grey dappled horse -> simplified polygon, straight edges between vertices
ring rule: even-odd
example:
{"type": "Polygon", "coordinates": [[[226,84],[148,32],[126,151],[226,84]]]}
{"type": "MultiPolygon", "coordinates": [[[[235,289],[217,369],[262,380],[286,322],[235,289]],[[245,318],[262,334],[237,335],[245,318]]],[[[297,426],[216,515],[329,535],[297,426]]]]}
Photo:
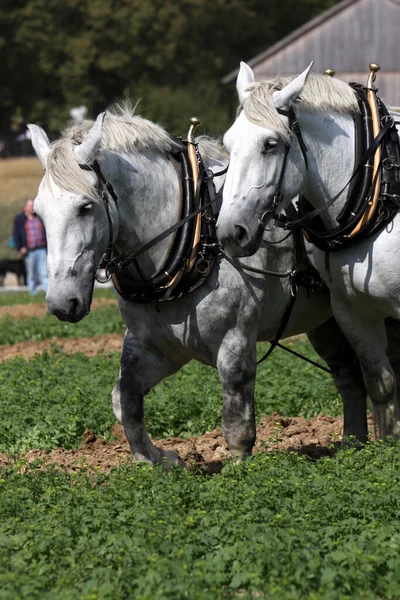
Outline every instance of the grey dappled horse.
{"type": "MultiPolygon", "coordinates": [[[[98,175],[89,167],[97,160],[104,178],[111,182],[118,200],[108,197],[114,245],[121,252],[130,252],[152,239],[177,221],[182,189],[180,166],[172,155],[181,144],[157,125],[135,115],[131,109],[125,107],[100,115],[95,123],[91,122],[67,130],[59,140],[51,144],[43,130],[34,124],[30,126],[34,148],[46,171],[35,200],[35,209],[45,223],[48,242],[49,289],[46,297],[49,311],[60,319],[77,322],[90,312],[96,268],[107,246],[110,229],[103,203],[100,197],[98,175]]],[[[218,369],[223,389],[223,433],[232,454],[240,460],[250,456],[255,439],[254,390],[256,371],[256,341],[273,339],[279,327],[290,290],[288,280],[247,271],[233,261],[218,257],[211,273],[203,285],[184,297],[159,304],[134,304],[119,297],[119,309],[128,330],[123,346],[119,379],[112,393],[114,413],[123,426],[134,457],[152,464],[165,459],[173,464],[179,462],[176,454],[157,449],[149,439],[144,423],[144,397],[155,385],[193,359],[218,369]]],[[[284,337],[308,331],[311,342],[333,371],[335,381],[343,397],[345,418],[344,434],[366,440],[366,393],[355,354],[331,317],[328,294],[320,292],[311,293],[301,286],[292,315],[284,333],[284,337]]],[[[257,254],[243,262],[256,268],[284,272],[292,268],[292,239],[273,246],[282,233],[265,233],[265,240],[257,254]]],[[[170,239],[165,239],[138,258],[140,273],[148,279],[162,267],[170,243],[170,239]]],[[[216,142],[199,139],[199,145],[206,167],[218,171],[228,162],[216,142]]],[[[137,266],[130,265],[132,278],[138,279],[137,266]]],[[[221,177],[214,181],[218,187],[223,183],[221,177]]]]}
{"type": "MultiPolygon", "coordinates": [[[[313,209],[321,209],[320,217],[329,231],[338,224],[349,191],[343,187],[351,178],[355,168],[356,118],[361,114],[354,90],[342,81],[322,75],[309,76],[310,67],[297,77],[256,83],[251,68],[243,62],[236,83],[243,110],[224,137],[224,143],[231,155],[230,167],[225,182],[223,205],[218,222],[218,234],[227,252],[234,256],[248,256],[257,250],[262,234],[260,223],[274,204],[274,198],[280,198],[277,205],[279,211],[299,194],[305,194],[313,209]],[[291,137],[288,116],[293,108],[302,138],[291,137]]],[[[398,212],[391,221],[355,245],[329,255],[315,247],[314,254],[317,266],[330,289],[333,314],[358,356],[368,392],[373,404],[381,436],[400,436],[400,412],[397,391],[400,387],[396,338],[397,324],[391,320],[391,333],[386,333],[385,318],[400,320],[400,217],[398,212]]],[[[379,185],[371,197],[379,196],[379,185]]],[[[388,202],[382,209],[390,211],[388,202]]]]}

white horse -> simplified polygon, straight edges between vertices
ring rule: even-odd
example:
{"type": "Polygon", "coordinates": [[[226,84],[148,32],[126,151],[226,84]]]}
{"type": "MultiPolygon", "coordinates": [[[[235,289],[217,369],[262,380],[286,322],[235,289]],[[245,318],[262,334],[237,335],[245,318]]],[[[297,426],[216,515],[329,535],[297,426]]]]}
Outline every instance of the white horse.
{"type": "MultiPolygon", "coordinates": [[[[176,222],[182,195],[181,168],[173,153],[182,145],[160,127],[138,116],[126,107],[100,115],[95,123],[90,122],[68,129],[59,140],[50,145],[45,131],[36,125],[30,125],[33,145],[45,171],[35,202],[35,210],[43,219],[47,233],[49,286],[46,298],[49,311],[60,319],[76,322],[89,314],[97,266],[107,246],[110,226],[100,193],[102,188],[98,174],[89,167],[97,160],[104,178],[112,183],[117,202],[107,192],[114,247],[121,252],[131,252],[151,240],[176,222]]],[[[175,454],[157,449],[149,438],[144,425],[144,397],[155,385],[193,359],[218,369],[223,389],[223,433],[232,454],[240,460],[250,456],[255,439],[254,388],[256,372],[256,341],[274,339],[282,318],[282,305],[286,303],[290,292],[288,279],[251,272],[231,261],[218,256],[211,273],[203,284],[188,295],[162,303],[136,304],[119,297],[119,309],[128,330],[123,347],[119,379],[113,391],[113,410],[118,420],[122,423],[134,457],[152,464],[164,460],[173,463],[179,461],[175,454]]],[[[345,436],[353,435],[364,442],[367,435],[366,412],[366,394],[356,356],[333,320],[325,321],[331,316],[328,293],[310,292],[302,286],[284,337],[311,330],[310,339],[332,370],[345,404],[345,436]]],[[[289,239],[281,245],[269,244],[281,237],[281,233],[272,232],[254,257],[244,262],[257,269],[285,272],[292,268],[293,242],[289,239]]],[[[130,266],[131,277],[137,280],[140,275],[149,278],[162,267],[170,244],[168,237],[140,256],[135,266],[130,266]]],[[[206,167],[220,170],[228,161],[215,142],[198,140],[206,167]]]]}
{"type": "MultiPolygon", "coordinates": [[[[327,207],[319,214],[328,229],[337,225],[336,219],[345,204],[348,188],[340,194],[355,169],[355,125],[353,117],[359,110],[355,92],[347,84],[324,75],[309,75],[310,67],[295,79],[281,78],[267,82],[255,83],[253,71],[242,62],[236,84],[242,109],[234,124],[225,135],[224,143],[232,158],[225,184],[222,210],[218,222],[218,236],[225,250],[233,256],[249,256],[258,249],[263,230],[261,226],[279,191],[277,210],[283,209],[297,194],[304,194],[314,208],[327,207]],[[301,133],[301,140],[289,130],[288,112],[293,108],[301,133]],[[329,205],[329,200],[339,194],[338,199],[329,205]]],[[[400,264],[398,257],[400,246],[400,218],[397,213],[392,222],[352,248],[330,254],[328,266],[324,251],[314,249],[316,264],[330,289],[333,314],[359,358],[367,390],[374,405],[381,436],[399,434],[399,410],[396,390],[397,356],[395,349],[397,324],[392,322],[392,338],[389,346],[384,318],[400,319],[400,264]]]]}

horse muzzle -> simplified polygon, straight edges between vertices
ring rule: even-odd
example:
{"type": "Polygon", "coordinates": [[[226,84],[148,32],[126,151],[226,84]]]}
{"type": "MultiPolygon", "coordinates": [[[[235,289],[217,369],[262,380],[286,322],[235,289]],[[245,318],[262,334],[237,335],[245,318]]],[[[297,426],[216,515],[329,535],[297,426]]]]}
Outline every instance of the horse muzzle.
{"type": "Polygon", "coordinates": [[[47,295],[47,304],[49,312],[53,315],[57,317],[60,321],[74,323],[78,322],[84,318],[90,311],[90,302],[89,304],[76,297],[72,297],[61,301],[61,302],[51,298],[51,296],[47,295]]]}
{"type": "Polygon", "coordinates": [[[241,223],[236,223],[226,227],[217,225],[217,236],[222,247],[227,254],[238,257],[251,256],[258,250],[262,238],[263,232],[262,226],[258,228],[254,235],[247,226],[241,223]]]}

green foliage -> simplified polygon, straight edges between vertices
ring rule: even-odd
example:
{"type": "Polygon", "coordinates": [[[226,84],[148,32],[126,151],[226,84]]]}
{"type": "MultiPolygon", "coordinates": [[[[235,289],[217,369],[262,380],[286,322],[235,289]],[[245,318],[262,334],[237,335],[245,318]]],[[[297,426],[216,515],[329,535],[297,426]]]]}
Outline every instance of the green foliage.
{"type": "MultiPolygon", "coordinates": [[[[257,370],[256,395],[256,406],[258,415],[269,414],[276,411],[285,416],[297,415],[309,418],[321,412],[335,416],[342,414],[342,406],[340,398],[329,374],[277,347],[267,360],[260,365],[257,370]]],[[[305,336],[290,345],[290,348],[299,353],[326,367],[326,365],[316,353],[305,336]]],[[[269,344],[258,344],[258,360],[264,355],[269,348],[269,344]]],[[[283,339],[283,346],[288,343],[283,339]]]]}
{"type": "MultiPolygon", "coordinates": [[[[220,381],[217,372],[199,363],[193,361],[172,377],[159,384],[147,397],[146,410],[146,417],[151,434],[156,437],[198,435],[221,425],[222,398],[220,381]]],[[[336,416],[342,413],[341,401],[329,375],[277,348],[265,363],[258,367],[255,393],[256,403],[256,416],[258,421],[263,415],[279,412],[283,416],[298,415],[311,418],[321,412],[336,416]]],[[[293,345],[293,349],[318,362],[319,358],[305,339],[293,345]]],[[[266,351],[270,344],[259,344],[259,359],[266,351]]]]}
{"type": "Polygon", "coordinates": [[[220,134],[228,129],[233,119],[228,110],[221,107],[228,104],[229,100],[226,90],[222,90],[216,82],[200,82],[199,84],[183,85],[174,89],[170,85],[158,86],[151,83],[129,84],[125,90],[125,96],[139,100],[136,112],[153,121],[158,122],[165,126],[168,131],[185,137],[190,125],[190,116],[200,116],[202,122],[197,133],[209,135],[216,133],[220,134]]]}
{"type": "Polygon", "coordinates": [[[35,356],[28,364],[20,358],[0,364],[0,451],[18,452],[31,448],[38,448],[46,450],[61,446],[68,448],[81,444],[84,430],[88,428],[95,432],[97,436],[107,437],[111,436],[111,428],[115,420],[111,408],[111,391],[117,377],[120,357],[116,354],[108,356],[100,355],[92,359],[80,354],[65,357],[55,350],[53,352],[35,356]]]}
{"type": "Polygon", "coordinates": [[[168,120],[172,126],[193,115],[193,108],[177,105],[172,107],[173,98],[192,98],[204,124],[216,133],[222,133],[226,119],[231,117],[225,103],[215,97],[208,108],[207,97],[212,97],[221,77],[238,66],[240,60],[248,60],[315,15],[334,4],[336,0],[288,0],[284,2],[255,0],[156,0],[149,2],[133,0],[27,0],[14,2],[4,0],[0,8],[0,47],[2,51],[0,74],[3,83],[0,101],[0,129],[11,125],[23,127],[24,122],[40,122],[54,132],[65,126],[69,107],[82,103],[88,106],[93,116],[116,99],[129,93],[134,101],[139,98],[134,86],[153,85],[155,90],[149,94],[149,115],[157,115],[158,106],[163,120],[166,112],[160,104],[158,93],[165,93],[169,111],[168,120]],[[194,91],[200,85],[197,100],[194,91]],[[221,116],[220,121],[216,119],[217,110],[221,116]]]}
{"type": "MultiPolygon", "coordinates": [[[[27,292],[17,291],[19,292],[13,292],[5,291],[0,294],[0,306],[11,306],[19,304],[44,303],[45,301],[45,296],[44,292],[38,292],[37,296],[32,296],[27,292]]],[[[103,298],[112,299],[116,298],[115,291],[111,288],[96,288],[94,291],[93,298],[98,299],[103,298]]]]}
{"type": "Polygon", "coordinates": [[[109,333],[125,333],[125,327],[119,313],[117,306],[112,306],[100,307],[93,311],[84,319],[78,323],[74,324],[58,321],[54,316],[49,313],[42,318],[34,317],[18,320],[16,320],[7,315],[0,319],[0,344],[10,344],[22,341],[38,341],[55,337],[65,338],[76,337],[87,337],[109,333]]]}
{"type": "MultiPolygon", "coordinates": [[[[0,364],[0,451],[18,451],[32,447],[49,450],[58,446],[72,447],[80,444],[85,427],[91,429],[99,436],[109,437],[115,420],[111,409],[111,391],[118,374],[119,354],[113,354],[111,359],[101,355],[91,359],[83,355],[62,355],[56,350],[26,362],[19,358],[0,364]]],[[[199,435],[221,426],[222,410],[222,393],[217,372],[194,361],[160,384],[146,397],[146,424],[150,435],[156,437],[199,435]]],[[[256,412],[258,421],[262,415],[278,412],[284,416],[296,415],[313,416],[321,411],[335,415],[340,414],[341,406],[330,376],[315,369],[310,374],[310,368],[302,361],[277,350],[264,365],[259,368],[256,390],[256,412]],[[290,374],[286,383],[270,375],[269,371],[290,374]]],[[[298,342],[295,347],[309,356],[316,357],[307,342],[298,342]]]]}
{"type": "Polygon", "coordinates": [[[179,469],[166,474],[159,469],[128,465],[109,474],[65,473],[54,470],[39,471],[35,466],[22,476],[11,468],[3,470],[0,482],[0,598],[38,598],[46,600],[59,597],[66,600],[147,599],[158,600],[248,598],[324,600],[398,598],[400,594],[400,574],[398,558],[400,549],[399,520],[400,451],[398,445],[372,444],[361,451],[343,450],[333,458],[313,462],[293,454],[259,454],[240,466],[228,465],[221,474],[210,478],[179,469]]]}
{"type": "MultiPolygon", "coordinates": [[[[0,469],[0,599],[65,600],[155,600],[260,598],[293,600],[394,599],[400,597],[399,538],[400,501],[398,491],[400,480],[400,446],[395,443],[375,443],[359,451],[342,449],[335,457],[314,462],[293,453],[260,453],[239,466],[228,462],[220,475],[211,477],[177,468],[166,474],[161,469],[129,464],[106,475],[84,466],[69,474],[54,468],[40,469],[40,461],[28,466],[22,454],[15,456],[15,465],[0,469]]],[[[109,397],[118,372],[119,354],[89,358],[83,355],[65,356],[55,349],[27,362],[19,358],[0,364],[0,451],[20,452],[33,447],[46,449],[79,446],[86,427],[99,436],[109,437],[114,420],[109,397]]],[[[221,390],[217,372],[194,361],[152,390],[146,401],[146,421],[151,436],[199,434],[221,424],[221,390]]],[[[341,407],[330,376],[278,349],[259,367],[256,388],[257,417],[277,410],[283,415],[339,414],[341,407]]],[[[319,360],[304,338],[292,344],[293,349],[319,360]]],[[[113,320],[109,307],[96,310],[92,316],[113,320]]],[[[260,344],[259,358],[269,346],[260,344]]],[[[95,317],[91,330],[101,327],[95,317]]]]}
{"type": "Polygon", "coordinates": [[[7,291],[3,291],[0,295],[0,306],[13,306],[19,304],[30,304],[45,303],[45,293],[41,291],[38,292],[36,296],[32,296],[27,292],[21,291],[13,292],[7,291]]]}

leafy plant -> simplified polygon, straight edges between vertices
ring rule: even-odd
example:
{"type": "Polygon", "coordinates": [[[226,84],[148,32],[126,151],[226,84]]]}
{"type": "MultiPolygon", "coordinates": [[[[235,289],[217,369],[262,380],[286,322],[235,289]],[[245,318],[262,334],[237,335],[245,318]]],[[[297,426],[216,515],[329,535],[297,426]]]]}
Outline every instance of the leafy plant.
{"type": "Polygon", "coordinates": [[[132,464],[106,474],[90,473],[87,469],[69,474],[53,469],[41,470],[35,464],[22,476],[12,467],[2,471],[0,482],[0,598],[64,598],[68,600],[151,598],[155,600],[190,598],[199,599],[249,598],[325,600],[340,600],[344,598],[395,599],[400,595],[400,572],[398,567],[400,503],[397,498],[400,479],[400,453],[398,444],[369,444],[362,451],[342,450],[333,458],[313,462],[293,454],[260,454],[240,465],[228,464],[220,475],[212,477],[200,476],[179,468],[168,473],[132,464]]]}

